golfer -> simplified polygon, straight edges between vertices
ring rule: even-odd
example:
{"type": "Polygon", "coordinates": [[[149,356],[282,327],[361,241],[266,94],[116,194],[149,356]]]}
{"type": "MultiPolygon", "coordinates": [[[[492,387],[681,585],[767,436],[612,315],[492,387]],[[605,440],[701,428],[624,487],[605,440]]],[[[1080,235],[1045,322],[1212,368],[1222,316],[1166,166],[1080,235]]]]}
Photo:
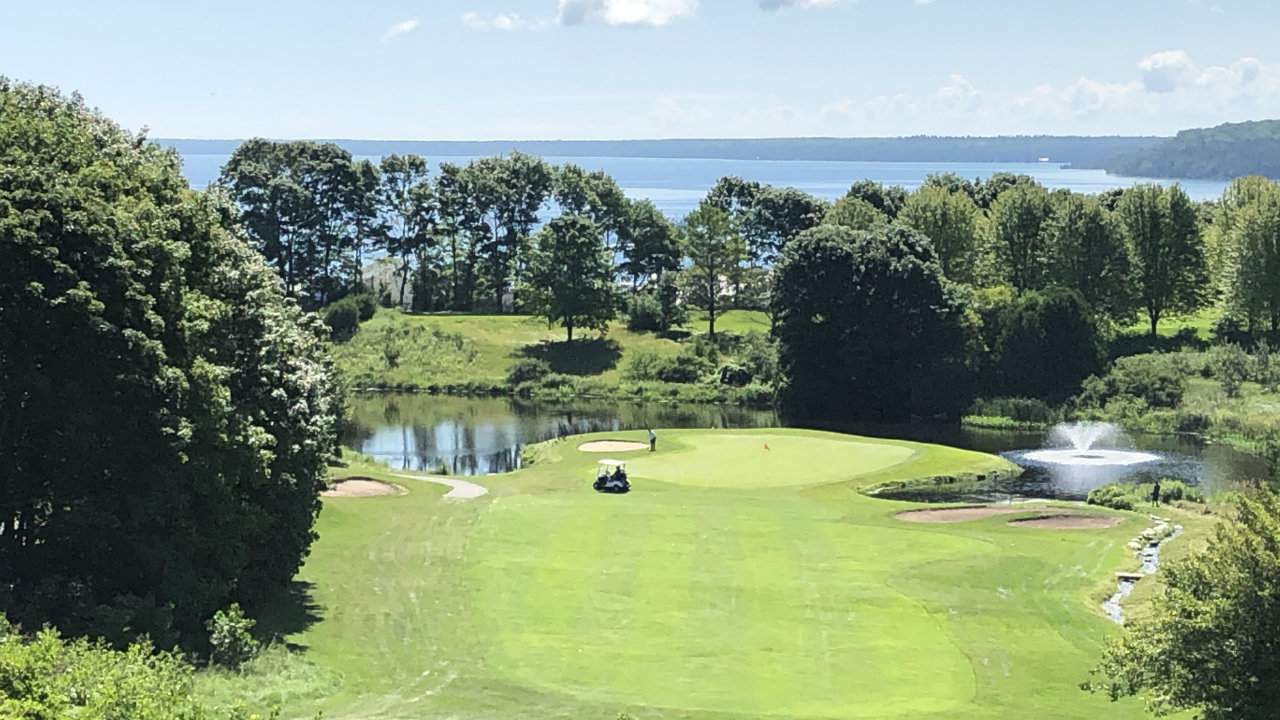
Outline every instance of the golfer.
{"type": "Polygon", "coordinates": [[[656,446],[657,436],[654,430],[651,427],[648,431],[648,436],[650,449],[650,453],[656,451],[656,446]]]}

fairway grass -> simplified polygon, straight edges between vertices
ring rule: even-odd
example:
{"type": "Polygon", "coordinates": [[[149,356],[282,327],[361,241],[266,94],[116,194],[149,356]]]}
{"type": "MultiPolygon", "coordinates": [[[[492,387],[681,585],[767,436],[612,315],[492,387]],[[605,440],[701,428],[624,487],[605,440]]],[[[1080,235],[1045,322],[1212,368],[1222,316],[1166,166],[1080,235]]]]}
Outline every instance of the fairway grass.
{"type": "MultiPolygon", "coordinates": [[[[894,515],[921,505],[868,498],[857,491],[868,484],[934,475],[1007,469],[1001,458],[936,446],[796,430],[659,430],[658,452],[637,453],[627,462],[634,490],[625,496],[600,495],[589,488],[599,456],[576,449],[588,440],[645,440],[643,431],[578,436],[540,445],[533,466],[512,474],[477,478],[491,493],[469,502],[444,502],[442,487],[402,480],[407,496],[325,500],[317,542],[299,578],[314,605],[314,621],[290,628],[285,639],[303,649],[283,661],[277,653],[242,676],[206,673],[199,682],[206,695],[285,703],[285,717],[368,718],[614,718],[623,711],[637,718],[1098,718],[1143,718],[1139,702],[1112,703],[1079,690],[1113,626],[1096,610],[1097,598],[1132,561],[1123,544],[1145,525],[1137,514],[1101,512],[1122,519],[1113,529],[1061,530],[1009,527],[1013,514],[950,524],[907,524],[894,515]]],[[[341,474],[394,479],[372,466],[355,464],[341,474]]]]}

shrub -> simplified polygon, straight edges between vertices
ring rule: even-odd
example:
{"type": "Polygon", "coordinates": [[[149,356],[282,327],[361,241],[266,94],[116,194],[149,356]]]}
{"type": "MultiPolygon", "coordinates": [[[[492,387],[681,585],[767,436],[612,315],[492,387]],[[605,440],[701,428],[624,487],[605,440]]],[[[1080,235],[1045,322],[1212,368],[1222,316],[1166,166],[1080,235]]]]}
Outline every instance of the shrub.
{"type": "Polygon", "coordinates": [[[756,382],[772,385],[776,382],[778,375],[778,351],[776,343],[759,333],[751,332],[744,339],[741,347],[738,352],[738,360],[751,374],[756,382]]]}
{"type": "Polygon", "coordinates": [[[344,299],[329,305],[323,310],[323,317],[326,324],[330,329],[331,336],[336,340],[344,340],[354,336],[360,324],[359,309],[356,303],[348,297],[344,299]]]}
{"type": "Polygon", "coordinates": [[[688,319],[687,308],[680,302],[680,294],[674,273],[666,273],[661,277],[656,288],[656,295],[661,311],[664,326],[661,330],[666,331],[677,326],[684,325],[688,319]]]}
{"type": "Polygon", "coordinates": [[[686,351],[673,358],[665,358],[657,369],[656,378],[664,382],[689,384],[697,382],[706,374],[712,371],[714,366],[712,362],[696,354],[686,351]]]}
{"type": "Polygon", "coordinates": [[[1211,352],[1211,365],[1214,377],[1218,380],[1225,394],[1229,397],[1238,397],[1243,383],[1248,379],[1251,369],[1251,364],[1249,356],[1239,345],[1232,344],[1215,347],[1211,352]]]}
{"type": "Polygon", "coordinates": [[[969,415],[989,417],[1003,417],[1022,423],[1053,424],[1062,420],[1062,411],[1037,398],[1015,397],[997,397],[993,398],[978,398],[970,409],[969,415]]]}
{"type": "Polygon", "coordinates": [[[656,380],[658,369],[663,360],[660,356],[652,352],[638,352],[631,355],[623,372],[624,378],[634,381],[649,381],[656,380]]]}
{"type": "Polygon", "coordinates": [[[256,622],[245,615],[238,604],[234,603],[227,608],[216,612],[206,625],[210,635],[209,641],[211,648],[210,660],[212,664],[234,669],[257,655],[260,649],[259,642],[250,634],[256,622]]]}
{"type": "Polygon", "coordinates": [[[1085,379],[1099,372],[1103,368],[1100,336],[1090,309],[1077,292],[1064,290],[1049,290],[1036,293],[1023,293],[995,318],[999,328],[992,351],[992,374],[987,380],[989,388],[998,394],[1042,397],[1059,403],[1077,393],[1085,379]]]}
{"type": "Polygon", "coordinates": [[[666,331],[671,325],[666,321],[661,303],[652,293],[640,292],[633,295],[628,302],[626,309],[627,325],[628,329],[636,332],[655,331],[666,331]]]}
{"type": "Polygon", "coordinates": [[[358,317],[361,322],[372,318],[376,313],[378,302],[376,297],[371,293],[362,293],[351,297],[352,302],[354,302],[358,310],[358,317]]]}
{"type": "MultiPolygon", "coordinates": [[[[1132,483],[1120,482],[1103,486],[1090,491],[1086,503],[1120,510],[1135,510],[1150,502],[1154,483],[1132,483]]],[[[1179,480],[1165,478],[1160,480],[1162,502],[1176,502],[1184,500],[1196,503],[1204,503],[1205,499],[1202,489],[1179,480]]]]}
{"type": "Polygon", "coordinates": [[[1104,408],[1113,400],[1119,398],[1131,398],[1150,408],[1174,408],[1180,403],[1185,391],[1185,379],[1177,368],[1178,354],[1152,354],[1126,357],[1116,361],[1110,372],[1101,377],[1091,377],[1084,382],[1082,391],[1076,401],[1078,406],[1086,408],[1104,408]]]}
{"type": "Polygon", "coordinates": [[[507,382],[512,386],[518,386],[526,383],[540,381],[553,372],[549,363],[544,360],[533,358],[526,358],[518,361],[509,369],[507,376],[507,382]]]}

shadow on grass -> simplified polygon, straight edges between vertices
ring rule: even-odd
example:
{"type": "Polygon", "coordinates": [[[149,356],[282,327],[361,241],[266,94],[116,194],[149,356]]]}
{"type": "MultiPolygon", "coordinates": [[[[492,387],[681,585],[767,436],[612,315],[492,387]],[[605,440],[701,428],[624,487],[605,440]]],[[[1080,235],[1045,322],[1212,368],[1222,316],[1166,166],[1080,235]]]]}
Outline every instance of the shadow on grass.
{"type": "Polygon", "coordinates": [[[292,651],[304,651],[306,646],[284,641],[286,637],[306,630],[321,619],[321,608],[313,599],[314,583],[302,581],[294,581],[263,602],[253,614],[257,621],[255,634],[264,639],[275,642],[282,642],[292,651]]]}
{"type": "Polygon", "coordinates": [[[621,356],[621,347],[617,341],[609,338],[592,338],[592,339],[568,341],[545,341],[522,348],[520,353],[523,357],[539,359],[547,362],[553,372],[574,375],[596,375],[614,368],[621,356]]]}

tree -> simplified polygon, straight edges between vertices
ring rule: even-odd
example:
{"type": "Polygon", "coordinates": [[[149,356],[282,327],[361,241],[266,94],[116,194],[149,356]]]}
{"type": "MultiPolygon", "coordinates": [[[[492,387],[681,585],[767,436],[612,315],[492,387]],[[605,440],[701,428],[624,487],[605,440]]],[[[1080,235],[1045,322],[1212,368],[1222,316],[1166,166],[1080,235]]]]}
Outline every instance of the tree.
{"type": "Polygon", "coordinates": [[[1261,720],[1273,718],[1280,703],[1280,633],[1280,596],[1275,589],[1280,586],[1280,499],[1272,491],[1260,491],[1252,497],[1242,497],[1233,513],[1216,525],[1213,536],[1202,550],[1161,569],[1165,590],[1154,598],[1150,614],[1127,624],[1124,634],[1110,643],[1086,690],[1106,692],[1112,699],[1143,695],[1150,710],[1161,716],[1190,710],[1206,720],[1261,720]]]}
{"type": "Polygon", "coordinates": [[[616,314],[617,298],[614,290],[612,265],[600,231],[588,218],[573,215],[555,218],[537,233],[530,271],[534,307],[552,323],[558,323],[567,329],[567,340],[572,342],[575,328],[604,329],[616,314]]]}
{"type": "Polygon", "coordinates": [[[538,221],[538,214],[550,196],[552,185],[551,169],[540,159],[518,152],[506,157],[485,158],[471,163],[464,170],[464,180],[487,231],[478,248],[478,253],[485,265],[489,284],[496,305],[501,308],[503,293],[519,283],[525,247],[531,231],[538,221]]]}
{"type": "Polygon", "coordinates": [[[678,230],[650,200],[628,201],[626,205],[627,215],[625,226],[629,240],[621,270],[632,278],[633,288],[639,288],[655,277],[660,279],[679,268],[682,255],[678,230]]]}
{"type": "Polygon", "coordinates": [[[1138,185],[1126,191],[1118,206],[1118,212],[1129,246],[1134,269],[1133,275],[1137,303],[1144,308],[1149,321],[1151,337],[1157,336],[1159,321],[1168,314],[1184,314],[1193,312],[1203,306],[1210,296],[1206,255],[1195,207],[1182,189],[1176,186],[1166,189],[1153,185],[1138,185]]]}
{"type": "Polygon", "coordinates": [[[953,280],[967,282],[973,279],[974,256],[977,246],[977,208],[962,186],[958,189],[951,189],[935,182],[922,187],[910,196],[898,216],[899,221],[919,232],[931,240],[947,277],[953,280]]]}
{"type": "Polygon", "coordinates": [[[883,419],[916,417],[957,416],[970,403],[972,385],[966,359],[969,336],[965,307],[952,285],[945,279],[928,238],[900,225],[861,233],[838,226],[825,225],[801,234],[784,252],[775,272],[772,299],[782,376],[781,397],[785,407],[804,419],[863,418],[883,419]]]}
{"type": "Polygon", "coordinates": [[[1088,305],[1075,290],[1057,288],[1024,293],[1013,300],[996,318],[995,342],[989,353],[994,377],[990,378],[987,390],[991,395],[1033,397],[1060,403],[1078,392],[1083,381],[1090,376],[1101,374],[1103,367],[1102,340],[1088,305]]]}
{"type": "Polygon", "coordinates": [[[239,207],[239,220],[255,247],[279,271],[287,289],[292,292],[297,286],[297,279],[307,274],[306,264],[309,253],[305,247],[306,229],[311,216],[310,203],[297,166],[297,146],[255,138],[242,143],[232,154],[220,175],[219,183],[226,188],[239,207]]]}
{"type": "Polygon", "coordinates": [[[1049,255],[1048,274],[1052,284],[1076,291],[1097,314],[1118,323],[1131,322],[1133,315],[1133,296],[1131,284],[1129,251],[1119,227],[1095,199],[1075,193],[1064,192],[1053,195],[1053,213],[1045,227],[1049,255]]]}
{"type": "Polygon", "coordinates": [[[995,200],[991,208],[990,228],[993,251],[1001,272],[1018,291],[1041,289],[1045,284],[1049,256],[1044,230],[1051,213],[1051,207],[1048,194],[1042,186],[1017,184],[1002,192],[995,200]]]}
{"type": "Polygon", "coordinates": [[[437,243],[445,247],[449,265],[450,305],[453,310],[471,310],[475,299],[478,244],[485,233],[485,227],[471,187],[468,182],[469,176],[462,167],[446,163],[440,165],[433,193],[435,201],[437,243]]]}
{"type": "Polygon", "coordinates": [[[379,191],[379,208],[388,225],[385,240],[387,254],[399,260],[398,307],[404,307],[406,288],[414,271],[414,261],[417,260],[417,271],[423,273],[425,254],[431,247],[431,229],[434,217],[434,204],[428,177],[427,161],[418,155],[402,155],[391,154],[381,160],[381,185],[379,191]]]}
{"type": "Polygon", "coordinates": [[[385,247],[388,228],[380,215],[378,202],[381,177],[379,166],[365,159],[355,163],[352,170],[354,178],[346,204],[350,213],[353,237],[351,244],[352,255],[351,266],[354,279],[352,286],[362,289],[364,261],[364,255],[367,250],[376,250],[385,247]]]}
{"type": "Polygon", "coordinates": [[[708,312],[708,335],[715,338],[715,320],[721,308],[728,280],[740,267],[746,256],[745,242],[730,221],[728,213],[708,200],[704,201],[686,217],[681,229],[684,247],[691,264],[684,274],[693,301],[708,312]]]}
{"type": "Polygon", "coordinates": [[[906,190],[900,186],[886,186],[871,180],[862,180],[853,184],[845,197],[859,199],[868,203],[889,219],[895,219],[908,198],[906,190]]]}
{"type": "Polygon", "coordinates": [[[120,642],[145,631],[160,645],[202,640],[204,621],[234,600],[251,608],[292,579],[310,546],[341,404],[321,322],[288,298],[279,277],[231,222],[237,213],[222,190],[195,194],[184,183],[176,156],[123,131],[82,104],[49,91],[0,81],[0,147],[5,148],[5,171],[0,177],[0,350],[0,571],[0,610],[26,625],[55,621],[67,632],[100,634],[120,642]]]}
{"type": "Polygon", "coordinates": [[[1260,325],[1275,333],[1280,332],[1280,185],[1260,178],[1247,178],[1236,181],[1218,212],[1215,224],[1224,244],[1221,274],[1228,305],[1233,312],[1247,322],[1251,333],[1260,325]]]}
{"type": "Polygon", "coordinates": [[[778,188],[767,186],[756,192],[742,219],[741,225],[751,261],[761,264],[771,264],[785,245],[800,233],[821,223],[827,211],[827,204],[815,197],[794,188],[778,188]]]}
{"type": "Polygon", "coordinates": [[[823,221],[823,225],[837,225],[853,230],[871,230],[888,224],[889,218],[868,201],[855,196],[846,196],[833,204],[826,214],[823,221]]]}

